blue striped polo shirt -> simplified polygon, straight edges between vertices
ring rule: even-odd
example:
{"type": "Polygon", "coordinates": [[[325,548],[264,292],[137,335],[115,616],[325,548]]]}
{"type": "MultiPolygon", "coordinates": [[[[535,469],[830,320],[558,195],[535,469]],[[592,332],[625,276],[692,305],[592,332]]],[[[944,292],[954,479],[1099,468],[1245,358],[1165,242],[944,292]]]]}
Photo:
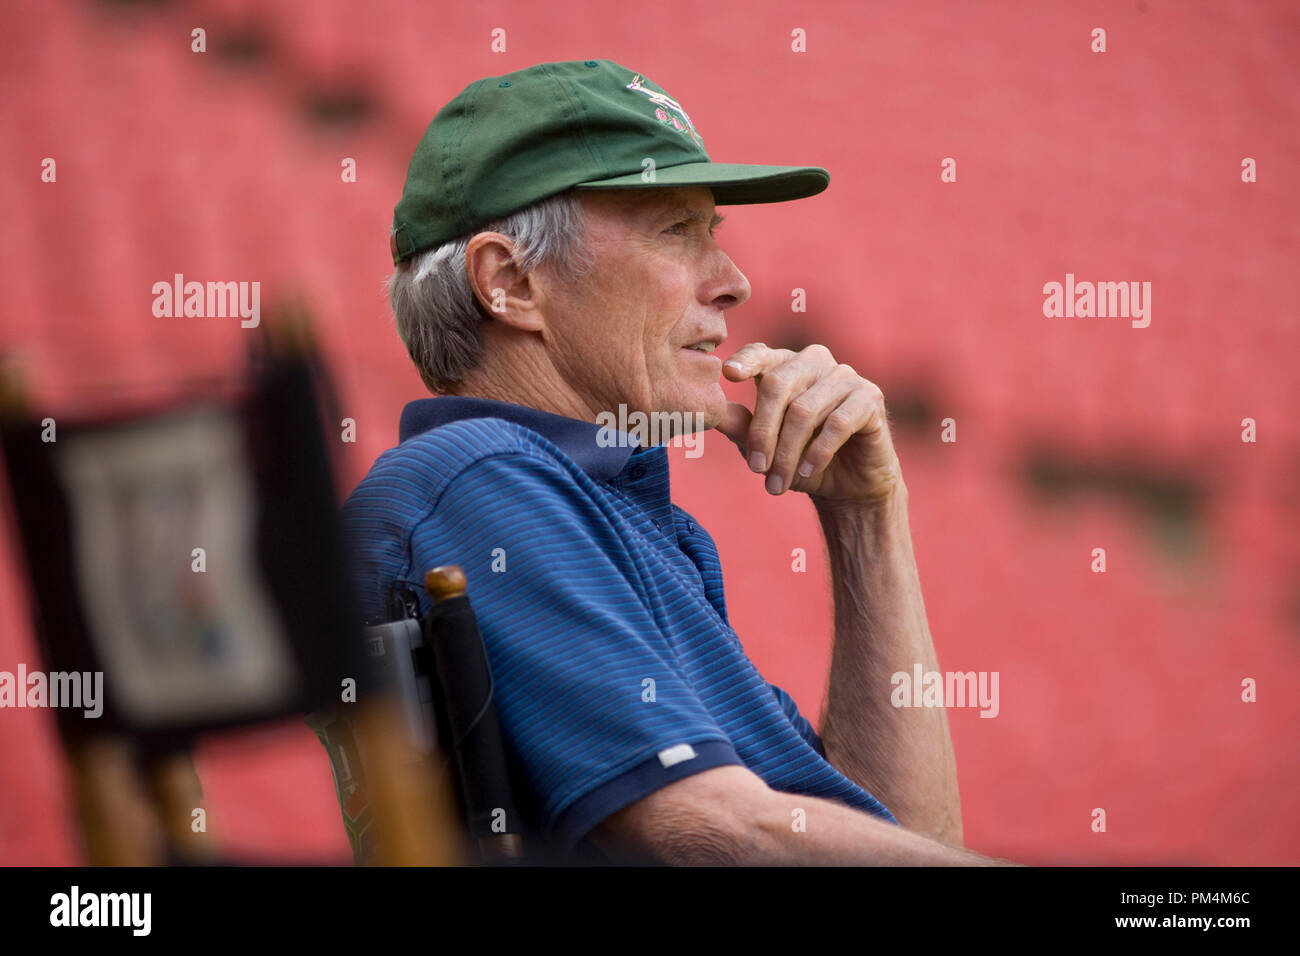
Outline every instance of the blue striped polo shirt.
{"type": "Polygon", "coordinates": [[[663,446],[639,448],[631,437],[590,423],[504,402],[452,396],[413,401],[402,412],[399,445],[381,455],[344,505],[343,518],[361,582],[361,599],[369,622],[383,621],[390,584],[397,580],[417,581],[433,565],[460,564],[492,668],[500,724],[523,789],[520,810],[530,831],[567,856],[605,817],[679,779],[718,766],[745,765],[774,789],[830,798],[896,823],[884,805],[826,761],[822,742],[788,693],[761,677],[728,622],[720,562],[713,540],[697,520],[670,501],[668,453],[663,446]]]}

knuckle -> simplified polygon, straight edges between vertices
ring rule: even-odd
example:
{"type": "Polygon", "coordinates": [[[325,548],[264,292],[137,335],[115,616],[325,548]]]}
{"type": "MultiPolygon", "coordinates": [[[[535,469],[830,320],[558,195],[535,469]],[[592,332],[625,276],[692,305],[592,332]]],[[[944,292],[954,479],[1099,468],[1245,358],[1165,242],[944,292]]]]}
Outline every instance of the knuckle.
{"type": "Polygon", "coordinates": [[[771,392],[783,394],[790,389],[792,373],[787,366],[783,365],[766,373],[763,380],[763,387],[771,392]]]}
{"type": "Polygon", "coordinates": [[[765,434],[776,427],[781,419],[781,403],[773,401],[762,401],[756,407],[749,426],[751,434],[765,434]]]}
{"type": "Polygon", "coordinates": [[[852,414],[842,409],[838,409],[828,416],[824,428],[824,432],[829,431],[833,433],[841,433],[849,431],[853,427],[854,419],[852,414]]]}
{"type": "Polygon", "coordinates": [[[812,401],[803,397],[794,400],[789,406],[786,413],[786,421],[799,425],[808,424],[815,416],[817,410],[812,401]]]}

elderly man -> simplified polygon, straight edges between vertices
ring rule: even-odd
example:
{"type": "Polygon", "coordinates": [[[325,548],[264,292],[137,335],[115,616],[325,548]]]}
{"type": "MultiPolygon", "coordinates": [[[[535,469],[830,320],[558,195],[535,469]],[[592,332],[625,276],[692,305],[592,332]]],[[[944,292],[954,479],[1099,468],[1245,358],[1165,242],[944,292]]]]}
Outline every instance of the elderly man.
{"type": "Polygon", "coordinates": [[[894,709],[889,675],[937,667],[908,534],[907,497],[879,389],[818,345],[797,353],[750,342],[722,361],[726,311],[750,297],[749,282],[716,241],[716,205],[792,200],[821,192],[830,180],[822,168],[713,164],[681,104],[643,76],[606,60],[546,64],[473,83],[437,114],[415,152],[394,221],[390,291],[399,333],[433,398],[414,401],[402,413],[399,445],[381,456],[345,506],[345,521],[360,558],[368,617],[383,620],[390,589],[439,563],[463,565],[493,671],[499,720],[521,783],[528,829],[572,859],[744,864],[927,864],[991,862],[963,850],[954,758],[943,708],[894,709]],[[721,431],[774,496],[794,491],[812,497],[828,544],[835,602],[835,639],[827,708],[820,737],[784,691],[761,678],[728,623],[720,564],[713,541],[698,521],[671,502],[665,447],[597,423],[641,418],[721,431]],[[722,377],[757,385],[753,410],[725,400],[722,377]]]}

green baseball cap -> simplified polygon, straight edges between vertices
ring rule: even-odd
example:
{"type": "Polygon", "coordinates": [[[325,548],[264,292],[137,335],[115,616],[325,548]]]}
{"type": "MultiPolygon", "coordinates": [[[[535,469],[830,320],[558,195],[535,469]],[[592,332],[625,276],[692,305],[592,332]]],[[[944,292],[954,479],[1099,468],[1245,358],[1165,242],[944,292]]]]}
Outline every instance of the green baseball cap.
{"type": "Polygon", "coordinates": [[[473,82],[438,112],[417,146],[409,166],[403,194],[395,210],[390,246],[395,264],[569,188],[641,188],[702,186],[711,188],[717,205],[753,204],[793,200],[817,194],[829,185],[829,172],[819,167],[714,163],[704,149],[703,138],[679,103],[642,74],[605,59],[548,63],[473,82]]]}

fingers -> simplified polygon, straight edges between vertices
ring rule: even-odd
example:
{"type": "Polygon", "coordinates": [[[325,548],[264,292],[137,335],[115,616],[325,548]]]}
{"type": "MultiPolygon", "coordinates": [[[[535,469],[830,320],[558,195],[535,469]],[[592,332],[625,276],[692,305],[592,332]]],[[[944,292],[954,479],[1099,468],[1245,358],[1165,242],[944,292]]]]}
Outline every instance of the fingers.
{"type": "Polygon", "coordinates": [[[859,389],[852,392],[837,406],[830,410],[823,422],[820,432],[803,451],[796,473],[800,480],[817,482],[836,454],[850,438],[869,427],[874,416],[883,412],[883,404],[878,404],[869,391],[859,389]]]}
{"type": "MultiPolygon", "coordinates": [[[[774,350],[760,344],[755,351],[745,356],[742,375],[757,377],[757,395],[746,444],[749,464],[752,471],[770,474],[787,411],[792,402],[834,370],[836,365],[828,349],[819,345],[810,346],[797,354],[786,350],[774,350]]],[[[806,402],[799,407],[797,428],[804,429],[804,442],[810,438],[820,409],[810,407],[806,402]]],[[[776,494],[789,487],[790,478],[787,474],[778,491],[769,484],[769,490],[776,494]]],[[[792,462],[789,467],[791,475],[797,462],[792,462]]],[[[738,355],[752,348],[747,345],[738,355]]]]}
{"type": "Polygon", "coordinates": [[[739,382],[753,377],[757,377],[794,357],[796,353],[788,349],[771,349],[763,343],[749,343],[736,351],[724,364],[723,373],[731,381],[739,382]]]}
{"type": "Polygon", "coordinates": [[[724,363],[724,376],[733,381],[755,380],[757,394],[753,413],[738,403],[730,402],[718,429],[739,447],[753,471],[766,474],[766,490],[776,496],[792,488],[823,495],[831,478],[828,470],[854,435],[881,432],[885,441],[855,446],[852,461],[834,471],[834,494],[841,495],[843,488],[876,481],[875,475],[890,473],[892,448],[888,440],[883,394],[875,384],[859,376],[851,366],[837,363],[827,348],[814,344],[797,353],[754,342],[741,348],[724,363]]]}
{"type": "Polygon", "coordinates": [[[741,404],[729,401],[722,420],[717,426],[717,430],[738,446],[742,453],[746,451],[745,446],[752,415],[748,408],[741,404]]]}
{"type": "Polygon", "coordinates": [[[861,390],[862,381],[849,365],[838,365],[802,393],[796,395],[785,409],[766,483],[769,493],[778,494],[791,487],[796,477],[806,479],[821,471],[844,442],[866,422],[870,410],[867,401],[855,394],[861,390]]]}

